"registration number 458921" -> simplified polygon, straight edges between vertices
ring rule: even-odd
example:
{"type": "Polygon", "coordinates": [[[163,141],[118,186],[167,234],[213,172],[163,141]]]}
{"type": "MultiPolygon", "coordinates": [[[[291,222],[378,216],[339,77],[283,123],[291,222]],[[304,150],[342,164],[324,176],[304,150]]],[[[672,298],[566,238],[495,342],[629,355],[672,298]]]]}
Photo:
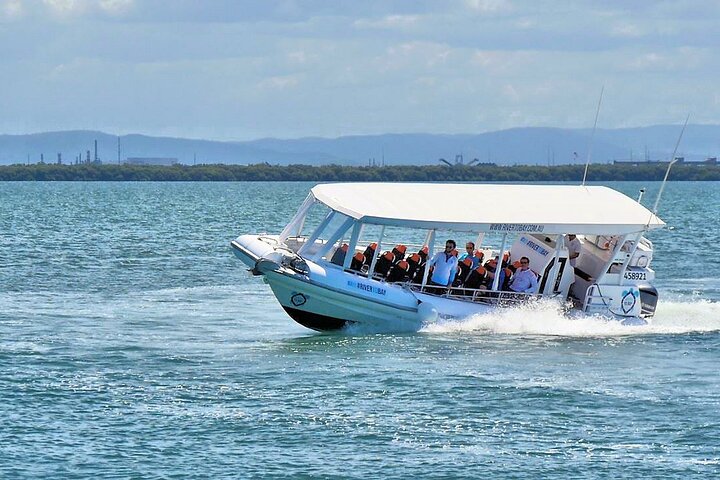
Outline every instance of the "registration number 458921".
{"type": "Polygon", "coordinates": [[[644,272],[632,272],[626,271],[624,274],[624,278],[627,280],[646,280],[648,275],[644,272]]]}

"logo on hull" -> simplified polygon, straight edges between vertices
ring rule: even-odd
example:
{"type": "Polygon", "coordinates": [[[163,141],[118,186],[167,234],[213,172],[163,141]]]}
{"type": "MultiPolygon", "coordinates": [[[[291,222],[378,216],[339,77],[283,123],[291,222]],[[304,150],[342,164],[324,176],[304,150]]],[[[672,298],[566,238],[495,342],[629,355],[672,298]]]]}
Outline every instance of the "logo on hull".
{"type": "MultiPolygon", "coordinates": [[[[637,301],[637,297],[633,288],[623,292],[623,296],[621,302],[621,306],[623,313],[627,314],[633,310],[635,306],[637,301]]],[[[639,291],[637,292],[638,296],[639,296],[639,291]]]]}
{"type": "Polygon", "coordinates": [[[304,294],[300,293],[294,293],[291,297],[291,302],[294,306],[298,307],[303,305],[307,302],[307,298],[304,294]]]}

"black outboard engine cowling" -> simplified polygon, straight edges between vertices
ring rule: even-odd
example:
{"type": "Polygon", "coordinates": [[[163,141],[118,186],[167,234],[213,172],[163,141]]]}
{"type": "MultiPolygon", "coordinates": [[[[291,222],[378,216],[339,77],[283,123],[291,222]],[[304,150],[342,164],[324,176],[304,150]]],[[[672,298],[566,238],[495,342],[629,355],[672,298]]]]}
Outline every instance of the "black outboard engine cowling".
{"type": "Polygon", "coordinates": [[[649,317],[654,316],[658,300],[658,293],[656,288],[649,284],[638,285],[640,293],[641,307],[641,315],[644,317],[649,317]]]}

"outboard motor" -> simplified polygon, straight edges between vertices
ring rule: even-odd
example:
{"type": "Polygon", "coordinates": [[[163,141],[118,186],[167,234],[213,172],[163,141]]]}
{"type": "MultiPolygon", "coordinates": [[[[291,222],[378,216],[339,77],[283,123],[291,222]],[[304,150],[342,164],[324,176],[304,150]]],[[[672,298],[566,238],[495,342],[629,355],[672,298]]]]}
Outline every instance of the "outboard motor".
{"type": "Polygon", "coordinates": [[[654,315],[658,300],[658,293],[656,288],[650,284],[637,285],[640,292],[641,310],[641,315],[644,317],[650,317],[654,315]]]}

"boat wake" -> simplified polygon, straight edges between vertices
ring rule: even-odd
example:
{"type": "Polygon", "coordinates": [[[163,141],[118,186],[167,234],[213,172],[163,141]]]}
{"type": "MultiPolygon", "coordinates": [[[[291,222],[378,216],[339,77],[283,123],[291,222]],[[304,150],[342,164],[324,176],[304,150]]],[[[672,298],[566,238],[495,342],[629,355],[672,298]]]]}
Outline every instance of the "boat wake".
{"type": "Polygon", "coordinates": [[[619,321],[598,316],[576,315],[568,315],[559,303],[548,300],[521,307],[502,309],[489,313],[475,315],[467,318],[441,321],[422,327],[421,332],[432,333],[475,332],[517,335],[538,335],[580,337],[641,335],[656,334],[678,334],[694,332],[707,332],[720,331],[720,303],[702,299],[684,299],[680,298],[658,302],[656,314],[649,325],[632,326],[622,325],[619,321]]]}

